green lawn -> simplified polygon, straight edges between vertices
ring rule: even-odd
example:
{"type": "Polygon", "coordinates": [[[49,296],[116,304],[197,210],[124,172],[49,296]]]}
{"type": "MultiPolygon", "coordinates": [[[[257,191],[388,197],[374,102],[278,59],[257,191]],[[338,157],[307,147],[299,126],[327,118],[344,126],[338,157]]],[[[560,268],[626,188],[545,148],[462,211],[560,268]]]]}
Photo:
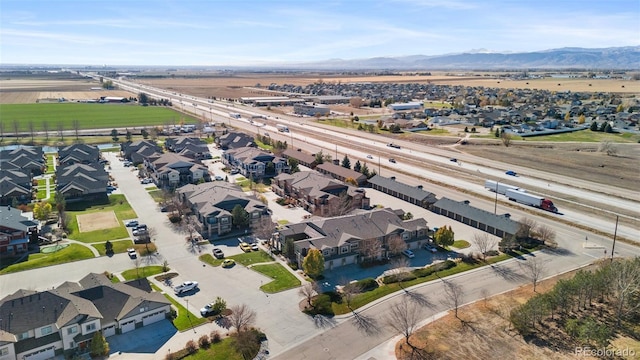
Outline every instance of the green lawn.
{"type": "Polygon", "coordinates": [[[280,263],[273,264],[255,265],[251,267],[251,269],[259,272],[275,280],[261,286],[262,290],[269,293],[273,293],[281,291],[300,286],[301,284],[300,280],[292,274],[284,267],[280,263]]]}
{"type": "Polygon", "coordinates": [[[543,141],[566,142],[599,142],[608,141],[620,143],[638,143],[640,140],[640,135],[628,133],[620,133],[616,134],[614,133],[594,132],[588,129],[584,130],[567,133],[530,137],[526,137],[524,141],[543,141]]]}
{"type": "Polygon", "coordinates": [[[462,249],[470,247],[471,245],[468,241],[464,240],[455,240],[452,246],[453,247],[458,249],[462,249]]]}
{"type": "Polygon", "coordinates": [[[209,349],[199,349],[195,354],[184,357],[183,359],[190,360],[244,360],[241,354],[237,352],[234,346],[234,340],[231,338],[226,338],[218,343],[211,345],[209,349]]]}
{"type": "Polygon", "coordinates": [[[151,266],[147,266],[141,267],[137,269],[131,269],[121,272],[122,277],[126,280],[133,280],[139,278],[143,278],[159,274],[164,272],[162,266],[156,265],[151,266]]]}
{"type": "Polygon", "coordinates": [[[271,151],[273,150],[273,146],[272,145],[268,145],[264,143],[256,138],[254,141],[256,144],[258,148],[265,150],[271,151]]]}
{"type": "Polygon", "coordinates": [[[183,331],[199,325],[209,321],[205,318],[201,318],[197,317],[192,313],[188,312],[186,308],[172,297],[167,294],[164,294],[167,299],[176,307],[177,311],[177,317],[173,321],[174,326],[180,331],[183,331]]]}
{"type": "Polygon", "coordinates": [[[152,198],[158,203],[160,203],[163,199],[163,191],[155,187],[149,187],[147,191],[152,198]]]}
{"type": "Polygon", "coordinates": [[[87,259],[93,258],[94,256],[90,249],[89,249],[84,246],[76,244],[71,244],[63,249],[53,253],[45,254],[37,254],[29,255],[28,260],[20,263],[8,266],[0,270],[0,274],[12,273],[15,272],[54,265],[87,259]]]}
{"type": "MultiPolygon", "coordinates": [[[[118,253],[125,253],[127,249],[131,247],[135,244],[130,240],[120,240],[118,241],[110,241],[113,246],[113,252],[117,254],[118,253]]],[[[97,249],[101,256],[107,255],[106,254],[105,243],[102,243],[98,244],[92,244],[93,247],[97,249]]]]}
{"type": "Polygon", "coordinates": [[[5,134],[9,128],[13,131],[12,123],[16,120],[19,124],[18,131],[29,132],[28,123],[33,122],[35,126],[35,131],[45,131],[42,127],[43,122],[47,121],[49,133],[58,128],[58,124],[62,123],[64,130],[74,130],[73,121],[78,120],[80,129],[107,128],[116,128],[125,127],[163,125],[169,123],[178,123],[182,121],[189,124],[197,124],[198,122],[195,118],[181,114],[170,108],[150,106],[145,107],[134,104],[98,104],[76,103],[60,103],[46,104],[0,104],[0,111],[4,124],[5,134]]]}
{"type": "Polygon", "coordinates": [[[435,108],[439,109],[444,108],[452,108],[451,104],[450,103],[435,101],[424,101],[424,108],[435,108]]]}
{"type": "Polygon", "coordinates": [[[136,218],[137,216],[126,200],[123,194],[110,195],[108,199],[109,204],[94,204],[90,205],[79,203],[67,204],[67,213],[71,216],[71,220],[69,226],[70,231],[69,238],[86,243],[95,242],[99,242],[116,239],[128,238],[129,234],[123,224],[124,219],[136,218]],[[76,216],[77,215],[99,212],[104,211],[114,211],[121,224],[120,226],[111,228],[86,232],[79,232],[76,216]]]}
{"type": "Polygon", "coordinates": [[[47,154],[47,169],[46,174],[51,174],[51,175],[55,174],[54,165],[54,163],[56,156],[55,154],[47,154]]]}
{"type": "Polygon", "coordinates": [[[199,256],[199,260],[208,264],[214,267],[220,266],[224,260],[225,259],[218,259],[214,257],[210,254],[204,254],[199,256]]]}
{"type": "Polygon", "coordinates": [[[41,200],[45,198],[46,196],[46,185],[47,183],[45,179],[39,179],[38,181],[37,179],[38,188],[37,195],[36,195],[38,200],[41,200]]]}
{"type": "Polygon", "coordinates": [[[234,260],[239,264],[246,266],[253,264],[268,262],[274,261],[265,251],[259,250],[261,251],[253,251],[248,253],[244,253],[236,255],[231,256],[227,257],[234,260]]]}

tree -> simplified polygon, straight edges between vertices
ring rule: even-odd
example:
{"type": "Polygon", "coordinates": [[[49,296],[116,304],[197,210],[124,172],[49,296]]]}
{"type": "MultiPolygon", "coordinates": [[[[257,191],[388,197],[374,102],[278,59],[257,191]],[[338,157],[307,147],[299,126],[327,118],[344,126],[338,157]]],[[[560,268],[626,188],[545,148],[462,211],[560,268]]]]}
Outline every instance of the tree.
{"type": "Polygon", "coordinates": [[[516,241],[515,240],[514,236],[509,235],[505,235],[501,240],[498,245],[499,246],[499,250],[503,252],[510,252],[514,250],[518,245],[516,241]]]}
{"type": "Polygon", "coordinates": [[[359,186],[358,185],[357,181],[353,178],[351,177],[349,177],[345,179],[345,183],[350,184],[355,186],[359,186]]]}
{"type": "Polygon", "coordinates": [[[253,222],[251,225],[252,234],[259,239],[264,240],[270,240],[277,227],[277,224],[271,221],[270,217],[262,217],[258,220],[253,222]]]}
{"type": "Polygon", "coordinates": [[[118,131],[116,129],[112,129],[111,134],[111,136],[114,142],[117,142],[118,140],[118,131]]]}
{"type": "Polygon", "coordinates": [[[387,241],[387,247],[389,252],[391,256],[395,256],[398,255],[407,248],[407,244],[406,243],[399,234],[393,234],[389,235],[389,237],[387,241]]]}
{"type": "Polygon", "coordinates": [[[359,160],[358,159],[354,165],[353,170],[359,173],[361,172],[362,166],[359,160]]]}
{"type": "Polygon", "coordinates": [[[259,333],[256,331],[244,331],[239,333],[234,336],[234,346],[236,351],[242,355],[243,359],[248,360],[258,352],[260,348],[260,344],[259,333]]]}
{"type": "Polygon", "coordinates": [[[288,164],[290,169],[290,173],[292,174],[295,173],[300,172],[299,164],[298,160],[291,157],[289,157],[288,160],[288,164]]]}
{"type": "Polygon", "coordinates": [[[518,228],[515,235],[517,240],[526,240],[530,238],[532,234],[534,229],[538,226],[534,219],[524,217],[520,219],[519,223],[518,228]]]}
{"type": "Polygon", "coordinates": [[[248,212],[240,205],[238,204],[233,207],[231,215],[232,215],[232,223],[238,228],[243,228],[249,225],[250,218],[248,212]]]}
{"type": "Polygon", "coordinates": [[[34,205],[34,217],[38,220],[42,221],[46,221],[51,213],[52,211],[52,206],[50,203],[46,202],[39,202],[34,205]]]}
{"type": "Polygon", "coordinates": [[[147,94],[141,92],[138,96],[138,102],[141,104],[147,104],[149,102],[149,98],[148,98],[147,94]]]}
{"type": "Polygon", "coordinates": [[[525,275],[532,283],[533,287],[533,291],[536,292],[536,288],[538,283],[544,275],[546,268],[546,262],[542,260],[538,257],[529,257],[525,261],[520,263],[521,268],[525,274],[525,275]]]}
{"type": "Polygon", "coordinates": [[[557,246],[557,242],[555,241],[556,233],[552,228],[546,225],[542,224],[536,228],[536,232],[539,240],[543,242],[544,244],[548,246],[553,247],[557,246]]]}
{"type": "Polygon", "coordinates": [[[215,314],[221,314],[227,308],[227,304],[225,300],[218,296],[215,300],[212,307],[212,312],[215,314]]]}
{"type": "Polygon", "coordinates": [[[401,301],[396,303],[391,307],[390,311],[385,320],[385,323],[391,328],[402,335],[407,345],[414,351],[418,348],[409,341],[411,337],[417,329],[418,325],[422,318],[421,309],[415,302],[409,302],[405,297],[401,301]]]}
{"type": "Polygon", "coordinates": [[[0,122],[0,141],[1,143],[4,139],[4,122],[0,122]]]}
{"type": "Polygon", "coordinates": [[[112,254],[113,252],[113,244],[109,241],[107,240],[105,243],[105,252],[108,254],[112,254]]]}
{"type": "Polygon", "coordinates": [[[571,116],[569,112],[567,112],[564,117],[564,118],[565,121],[569,121],[571,118],[571,116]]]}
{"type": "Polygon", "coordinates": [[[611,264],[611,293],[614,310],[616,316],[617,326],[620,326],[621,321],[626,315],[634,314],[638,315],[638,309],[640,309],[640,256],[635,258],[618,261],[611,264]]]}
{"type": "Polygon", "coordinates": [[[34,142],[35,126],[33,121],[31,120],[28,121],[28,126],[31,139],[31,143],[35,143],[34,142]]]}
{"type": "Polygon", "coordinates": [[[583,114],[581,114],[578,119],[578,124],[584,124],[586,120],[585,115],[583,114]]]}
{"type": "Polygon", "coordinates": [[[76,139],[77,140],[79,139],[80,121],[76,119],[75,119],[73,120],[72,121],[72,127],[73,127],[76,139]]]}
{"type": "Polygon", "coordinates": [[[62,139],[60,140],[64,141],[64,123],[62,122],[58,122],[57,126],[58,132],[58,136],[62,139]]]}
{"type": "Polygon", "coordinates": [[[351,165],[349,157],[345,154],[345,155],[341,163],[341,166],[348,169],[351,169],[351,165]]]}
{"type": "Polygon", "coordinates": [[[291,260],[295,259],[295,249],[294,240],[291,238],[285,238],[282,251],[285,257],[291,261],[291,260]]]}
{"type": "Polygon", "coordinates": [[[355,108],[359,108],[362,106],[363,102],[362,98],[360,97],[352,97],[350,100],[350,106],[355,108]]]}
{"type": "Polygon", "coordinates": [[[478,249],[482,255],[483,261],[486,260],[486,255],[488,251],[493,249],[498,243],[496,239],[487,233],[483,232],[481,233],[474,233],[474,239],[475,245],[478,249]]]}
{"type": "Polygon", "coordinates": [[[606,133],[613,133],[613,129],[610,123],[607,122],[605,126],[604,131],[606,133]]]}
{"type": "Polygon", "coordinates": [[[54,195],[54,199],[58,213],[62,213],[65,211],[66,205],[66,199],[65,199],[63,194],[58,191],[56,191],[54,195]]]}
{"type": "Polygon", "coordinates": [[[90,348],[90,357],[100,357],[105,356],[109,354],[109,345],[104,336],[103,336],[101,331],[96,331],[93,336],[91,341],[90,348]]]}
{"type": "Polygon", "coordinates": [[[368,178],[369,178],[370,174],[369,168],[368,167],[366,163],[366,161],[362,166],[361,170],[360,172],[368,178]]]}
{"type": "Polygon", "coordinates": [[[324,163],[324,155],[322,151],[322,150],[315,154],[315,161],[317,165],[324,163]]]}
{"type": "Polygon", "coordinates": [[[312,248],[308,250],[306,257],[305,255],[302,265],[303,269],[307,275],[314,279],[319,277],[324,271],[324,257],[321,251],[317,249],[312,248]]]}
{"type": "Polygon", "coordinates": [[[359,242],[359,247],[361,258],[363,262],[369,262],[377,259],[381,256],[383,248],[383,244],[381,240],[376,237],[371,239],[364,239],[359,242]]]}
{"type": "Polygon", "coordinates": [[[141,134],[144,140],[148,139],[149,135],[150,135],[148,130],[146,128],[142,128],[144,129],[141,129],[141,134]]]}
{"type": "Polygon", "coordinates": [[[453,309],[456,318],[460,319],[458,315],[458,310],[463,301],[464,294],[461,286],[450,281],[443,280],[444,284],[444,293],[445,297],[442,301],[443,305],[447,306],[453,309]]]}
{"type": "Polygon", "coordinates": [[[13,120],[12,124],[13,126],[13,131],[14,135],[19,142],[20,136],[20,131],[19,133],[20,127],[20,121],[18,120],[13,120]]]}
{"type": "Polygon", "coordinates": [[[132,134],[130,130],[126,128],[125,137],[127,141],[131,141],[132,137],[132,134]]]}
{"type": "Polygon", "coordinates": [[[447,247],[453,245],[454,241],[454,233],[451,228],[451,226],[443,226],[438,229],[434,235],[434,241],[438,244],[443,247],[447,247]]]}
{"type": "Polygon", "coordinates": [[[407,257],[403,256],[397,256],[392,258],[390,262],[390,272],[395,279],[400,287],[402,289],[406,291],[403,286],[403,281],[415,278],[415,277],[411,272],[411,265],[410,261],[407,257]]]}
{"type": "Polygon", "coordinates": [[[300,287],[298,293],[304,297],[307,302],[307,306],[308,308],[312,307],[312,303],[313,297],[319,294],[321,290],[320,291],[320,287],[317,282],[308,282],[304,284],[304,285],[300,287]]]}
{"type": "Polygon", "coordinates": [[[608,121],[603,121],[600,125],[599,130],[600,132],[604,132],[607,125],[608,125],[608,121]]]}
{"type": "Polygon", "coordinates": [[[503,143],[505,147],[509,147],[512,141],[512,137],[509,133],[503,132],[502,131],[500,138],[501,136],[502,143],[503,143]]]}
{"type": "Polygon", "coordinates": [[[249,306],[245,304],[236,305],[231,308],[232,313],[228,316],[232,327],[234,327],[238,333],[242,332],[245,328],[251,325],[255,322],[256,314],[249,306]]]}
{"type": "Polygon", "coordinates": [[[615,146],[613,142],[606,140],[602,142],[599,145],[598,151],[606,153],[609,156],[613,156],[617,155],[618,151],[617,147],[615,146]]]}
{"type": "Polygon", "coordinates": [[[598,131],[598,125],[596,121],[594,121],[591,123],[590,130],[593,131],[598,131]]]}
{"type": "Polygon", "coordinates": [[[499,138],[500,136],[500,128],[496,128],[495,131],[494,135],[495,135],[496,138],[499,138]]]}

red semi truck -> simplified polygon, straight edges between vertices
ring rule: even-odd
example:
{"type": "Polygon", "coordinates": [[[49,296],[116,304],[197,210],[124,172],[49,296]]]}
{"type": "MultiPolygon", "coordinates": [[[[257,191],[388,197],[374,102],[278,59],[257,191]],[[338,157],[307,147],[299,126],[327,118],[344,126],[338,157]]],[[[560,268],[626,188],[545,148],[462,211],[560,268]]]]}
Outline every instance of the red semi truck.
{"type": "Polygon", "coordinates": [[[510,189],[506,189],[505,196],[510,200],[518,202],[524,204],[536,207],[544,210],[549,211],[556,213],[559,212],[551,200],[524,192],[516,190],[510,189]]]}

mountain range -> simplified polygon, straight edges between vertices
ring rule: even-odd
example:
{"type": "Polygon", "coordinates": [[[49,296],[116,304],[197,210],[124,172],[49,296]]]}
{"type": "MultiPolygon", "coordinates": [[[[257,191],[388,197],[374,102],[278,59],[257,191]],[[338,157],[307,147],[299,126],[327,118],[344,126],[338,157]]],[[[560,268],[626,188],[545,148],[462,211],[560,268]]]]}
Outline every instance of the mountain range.
{"type": "Polygon", "coordinates": [[[511,53],[495,53],[480,49],[463,53],[428,56],[424,55],[416,55],[396,57],[381,57],[347,60],[337,59],[315,62],[292,64],[284,65],[287,67],[317,69],[378,69],[401,70],[452,70],[456,69],[479,70],[534,69],[592,69],[631,70],[640,69],[640,46],[633,46],[629,47],[593,48],[564,48],[533,52],[511,53]]]}

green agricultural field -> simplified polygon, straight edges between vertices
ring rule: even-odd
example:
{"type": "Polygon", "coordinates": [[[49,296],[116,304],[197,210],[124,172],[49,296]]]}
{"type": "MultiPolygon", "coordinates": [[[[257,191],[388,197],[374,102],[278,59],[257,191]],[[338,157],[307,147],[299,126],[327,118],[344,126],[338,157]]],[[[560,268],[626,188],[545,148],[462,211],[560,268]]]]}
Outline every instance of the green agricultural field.
{"type": "Polygon", "coordinates": [[[150,106],[145,107],[132,104],[107,104],[85,103],[50,103],[46,104],[0,104],[0,120],[6,134],[15,132],[14,124],[17,124],[19,132],[30,132],[29,124],[33,123],[35,131],[44,131],[43,123],[47,123],[48,131],[53,133],[59,129],[60,125],[66,130],[74,130],[74,120],[78,121],[79,129],[111,128],[161,125],[170,124],[178,124],[182,122],[189,124],[197,124],[197,119],[177,112],[170,108],[150,106]]]}

